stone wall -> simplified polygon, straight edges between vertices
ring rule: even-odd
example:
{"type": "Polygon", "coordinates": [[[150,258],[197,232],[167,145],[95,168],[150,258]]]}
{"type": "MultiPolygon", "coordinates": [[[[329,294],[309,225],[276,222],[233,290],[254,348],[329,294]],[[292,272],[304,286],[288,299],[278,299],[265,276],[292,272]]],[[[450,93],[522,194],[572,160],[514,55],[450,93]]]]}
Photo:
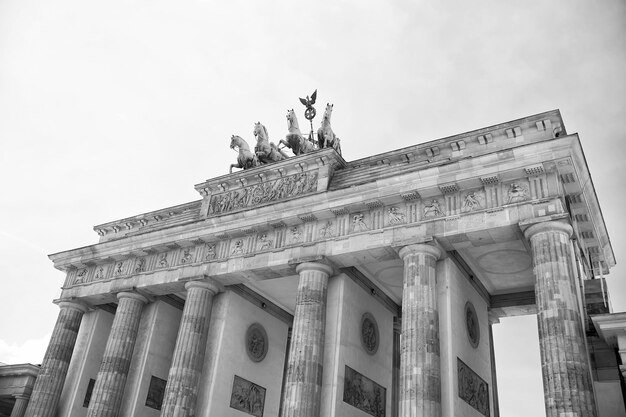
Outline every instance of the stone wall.
{"type": "Polygon", "coordinates": [[[453,262],[449,258],[439,262],[437,268],[439,320],[440,326],[441,369],[442,381],[442,415],[460,417],[476,417],[485,416],[459,396],[458,358],[485,382],[489,385],[489,415],[493,417],[492,374],[490,358],[489,323],[487,313],[487,304],[453,262]],[[480,337],[476,347],[473,347],[468,334],[466,315],[466,306],[469,301],[473,306],[476,314],[480,337]]]}
{"type": "MultiPolygon", "coordinates": [[[[393,314],[382,305],[370,294],[344,274],[330,278],[329,283],[327,305],[325,348],[321,416],[360,417],[374,415],[344,401],[344,390],[351,388],[345,386],[346,366],[386,389],[385,408],[385,416],[391,416],[392,361],[393,345],[393,314]],[[376,320],[378,331],[378,346],[376,352],[371,354],[366,351],[361,339],[362,317],[367,313],[376,320]]],[[[361,401],[362,408],[374,409],[372,402],[365,398],[361,401]]],[[[370,382],[363,382],[365,392],[363,396],[367,398],[370,382]]]]}
{"type": "MultiPolygon", "coordinates": [[[[246,413],[231,407],[231,397],[236,376],[265,389],[264,398],[263,416],[277,416],[279,408],[289,325],[231,291],[226,291],[215,296],[212,312],[203,374],[200,384],[198,400],[198,416],[243,417],[246,413]],[[251,325],[259,323],[267,334],[267,351],[263,359],[256,362],[248,355],[246,345],[246,334],[251,325]]],[[[238,389],[242,389],[238,382],[238,389]]]]}

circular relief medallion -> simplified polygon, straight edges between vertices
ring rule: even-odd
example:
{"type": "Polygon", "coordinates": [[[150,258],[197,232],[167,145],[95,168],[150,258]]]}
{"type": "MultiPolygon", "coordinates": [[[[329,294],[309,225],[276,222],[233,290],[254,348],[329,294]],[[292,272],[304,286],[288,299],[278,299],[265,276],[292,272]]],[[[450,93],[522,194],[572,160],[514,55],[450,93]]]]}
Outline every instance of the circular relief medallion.
{"type": "Polygon", "coordinates": [[[472,303],[468,301],[465,306],[465,319],[467,332],[469,341],[472,347],[477,348],[480,340],[480,329],[477,315],[474,307],[472,303]]]}
{"type": "Polygon", "coordinates": [[[377,324],[375,319],[373,315],[369,313],[364,313],[361,319],[361,340],[364,350],[368,353],[372,355],[376,353],[379,345],[379,332],[377,324]]]}
{"type": "Polygon", "coordinates": [[[267,334],[262,325],[258,323],[254,323],[247,329],[245,341],[246,343],[246,350],[250,359],[255,362],[260,362],[265,358],[268,348],[268,339],[267,334]]]}

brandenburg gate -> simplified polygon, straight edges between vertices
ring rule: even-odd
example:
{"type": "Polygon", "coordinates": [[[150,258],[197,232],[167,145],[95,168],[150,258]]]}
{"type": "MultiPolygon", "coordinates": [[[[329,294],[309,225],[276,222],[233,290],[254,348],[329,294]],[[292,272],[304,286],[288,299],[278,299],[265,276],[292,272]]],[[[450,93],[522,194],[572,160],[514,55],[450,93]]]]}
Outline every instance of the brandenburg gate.
{"type": "MultiPolygon", "coordinates": [[[[50,255],[55,267],[68,273],[57,302],[59,317],[24,415],[29,416],[280,416],[284,417],[373,416],[499,416],[492,327],[503,317],[525,314],[537,315],[546,410],[548,416],[607,416],[601,404],[621,381],[603,376],[590,355],[591,324],[585,294],[588,283],[599,282],[616,262],[578,135],[567,133],[559,112],[552,111],[348,162],[342,158],[337,138],[321,124],[318,144],[301,142],[291,157],[273,144],[262,151],[263,129],[260,125],[256,155],[246,160],[247,143],[235,136],[230,144],[241,155],[234,167],[247,168],[196,184],[199,200],[95,226],[100,239],[96,244],[50,255]]],[[[291,120],[287,143],[298,135],[291,120]]]]}

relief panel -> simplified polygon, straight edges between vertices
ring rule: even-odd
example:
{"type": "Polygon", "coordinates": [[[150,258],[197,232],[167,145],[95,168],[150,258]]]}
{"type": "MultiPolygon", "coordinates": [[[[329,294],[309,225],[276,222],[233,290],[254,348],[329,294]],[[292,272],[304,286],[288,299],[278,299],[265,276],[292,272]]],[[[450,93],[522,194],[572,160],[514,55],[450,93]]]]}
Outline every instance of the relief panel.
{"type": "Polygon", "coordinates": [[[236,375],[235,374],[234,379],[230,402],[230,407],[235,409],[257,417],[263,417],[266,389],[236,375]]]}
{"type": "Polygon", "coordinates": [[[380,385],[356,371],[346,365],[345,370],[343,401],[352,406],[366,413],[375,417],[385,417],[386,407],[386,389],[380,385]]]}

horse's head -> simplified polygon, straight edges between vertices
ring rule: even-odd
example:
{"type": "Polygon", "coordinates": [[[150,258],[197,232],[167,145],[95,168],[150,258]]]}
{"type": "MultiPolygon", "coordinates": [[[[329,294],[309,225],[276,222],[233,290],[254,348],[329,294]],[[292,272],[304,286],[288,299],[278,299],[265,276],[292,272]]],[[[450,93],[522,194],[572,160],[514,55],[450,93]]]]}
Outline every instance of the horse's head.
{"type": "Polygon", "coordinates": [[[257,139],[257,141],[262,141],[269,140],[267,130],[264,125],[263,126],[260,122],[256,122],[255,125],[253,132],[254,135],[257,139]]]}
{"type": "Polygon", "coordinates": [[[323,119],[329,122],[330,122],[330,120],[333,108],[333,104],[331,104],[327,103],[323,117],[323,119]]]}
{"type": "Polygon", "coordinates": [[[240,147],[241,143],[244,140],[240,137],[235,135],[232,135],[231,138],[230,147],[231,149],[235,149],[236,147],[240,147]]]}
{"type": "Polygon", "coordinates": [[[292,130],[291,129],[293,128],[298,129],[299,127],[295,112],[292,108],[290,111],[289,109],[287,113],[288,129],[292,130]]]}

